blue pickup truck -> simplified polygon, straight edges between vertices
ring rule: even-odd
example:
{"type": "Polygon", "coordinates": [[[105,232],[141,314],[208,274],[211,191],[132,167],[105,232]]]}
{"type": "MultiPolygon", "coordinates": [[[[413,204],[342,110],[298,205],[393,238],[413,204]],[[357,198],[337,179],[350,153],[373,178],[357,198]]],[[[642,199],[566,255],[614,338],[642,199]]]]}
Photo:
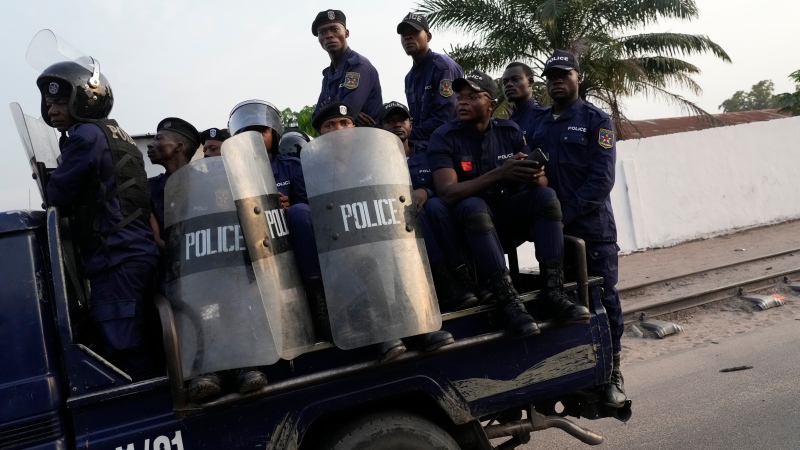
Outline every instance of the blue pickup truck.
{"type": "MultiPolygon", "coordinates": [[[[592,389],[607,382],[611,371],[611,347],[608,322],[600,300],[602,280],[586,276],[583,241],[566,238],[572,281],[565,286],[568,293],[591,309],[592,315],[589,324],[540,323],[541,334],[519,339],[508,337],[492,307],[485,306],[443,315],[443,328],[451,332],[457,342],[432,352],[410,351],[383,365],[375,360],[372,349],[342,350],[322,342],[303,355],[262,368],[271,384],[247,395],[229,394],[204,403],[190,403],[186,394],[174,320],[169,302],[161,296],[156,297],[166,358],[166,376],[135,382],[92,350],[92,341],[84,288],[67,222],[55,207],[42,211],[14,211],[0,214],[0,344],[2,360],[0,367],[0,449],[95,449],[124,450],[245,449],[470,449],[513,448],[529,441],[532,432],[556,426],[587,444],[600,444],[603,438],[569,421],[565,416],[627,420],[630,416],[630,403],[617,410],[600,405],[592,389]]],[[[518,274],[515,281],[529,309],[535,313],[537,275],[518,274]]]]}

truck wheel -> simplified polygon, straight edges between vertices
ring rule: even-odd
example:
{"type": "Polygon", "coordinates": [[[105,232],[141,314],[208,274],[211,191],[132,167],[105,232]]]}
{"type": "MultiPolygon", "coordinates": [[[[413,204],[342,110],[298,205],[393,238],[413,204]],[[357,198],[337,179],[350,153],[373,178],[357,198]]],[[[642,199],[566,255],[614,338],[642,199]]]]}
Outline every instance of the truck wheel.
{"type": "Polygon", "coordinates": [[[347,425],[328,440],[320,449],[331,450],[438,450],[460,450],[459,446],[451,436],[443,429],[429,420],[413,414],[397,411],[372,414],[347,425]]]}

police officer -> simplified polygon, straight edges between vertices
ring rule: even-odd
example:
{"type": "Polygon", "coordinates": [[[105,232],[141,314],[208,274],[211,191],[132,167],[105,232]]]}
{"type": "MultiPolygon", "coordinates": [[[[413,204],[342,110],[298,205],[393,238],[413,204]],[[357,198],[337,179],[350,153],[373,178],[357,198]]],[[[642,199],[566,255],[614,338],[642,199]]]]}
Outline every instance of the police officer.
{"type": "Polygon", "coordinates": [[[91,285],[89,308],[95,331],[94,350],[131,377],[134,381],[152,377],[154,373],[153,353],[148,349],[150,336],[146,334],[147,323],[153,310],[150,299],[159,252],[149,223],[150,207],[142,154],[127,133],[113,120],[107,118],[113,104],[112,90],[105,76],[97,70],[91,71],[72,61],[55,63],[43,71],[36,81],[41,95],[41,112],[44,121],[62,133],[60,141],[61,161],[46,186],[47,200],[51,204],[72,212],[72,232],[81,250],[84,272],[91,285]]]}
{"type": "Polygon", "coordinates": [[[547,165],[549,184],[555,191],[562,204],[564,233],[586,240],[588,275],[602,276],[604,280],[602,302],[606,310],[611,328],[613,352],[613,369],[611,379],[604,392],[605,401],[609,406],[622,407],[626,399],[620,365],[620,340],[624,330],[622,310],[618,292],[615,286],[618,279],[618,252],[616,227],[610,197],[615,178],[615,131],[609,116],[602,110],[579,98],[578,90],[582,77],[579,63],[572,53],[558,50],[546,62],[543,73],[553,105],[539,118],[534,134],[530,140],[531,144],[550,153],[547,165]]]}
{"type": "Polygon", "coordinates": [[[299,158],[302,147],[312,139],[309,135],[299,128],[295,127],[286,128],[279,145],[278,152],[281,155],[289,156],[299,158]]]}
{"type": "Polygon", "coordinates": [[[457,311],[477,305],[479,300],[475,293],[482,293],[481,303],[486,302],[489,291],[480,290],[471,278],[466,265],[467,259],[461,248],[459,236],[450,211],[450,207],[435,195],[426,153],[417,149],[411,142],[410,136],[413,132],[412,116],[406,106],[398,102],[390,102],[385,104],[380,124],[383,129],[396,135],[403,143],[412,184],[412,200],[418,211],[429,262],[437,291],[437,295],[442,311],[457,311]]]}
{"type": "Polygon", "coordinates": [[[201,142],[203,146],[203,153],[204,157],[208,157],[221,156],[221,145],[230,135],[227,129],[209,128],[201,133],[201,142]]]}
{"type": "MultiPolygon", "coordinates": [[[[312,124],[321,136],[342,129],[355,127],[354,110],[344,103],[334,102],[323,108],[314,118],[312,124]]],[[[440,330],[422,335],[422,346],[424,351],[431,351],[453,343],[454,339],[451,333],[444,330],[440,330]]],[[[407,348],[401,339],[395,339],[378,344],[378,352],[380,360],[384,362],[394,358],[405,352],[407,348]]],[[[384,116],[387,107],[383,105],[378,119],[384,116]]],[[[404,141],[407,146],[407,133],[404,141]]],[[[420,201],[415,196],[414,202],[420,201]]]]}
{"type": "Polygon", "coordinates": [[[314,113],[317,114],[322,107],[333,101],[345,102],[356,111],[355,125],[360,126],[374,126],[382,105],[381,87],[378,73],[369,60],[349,48],[346,40],[349,36],[349,31],[346,27],[346,17],[342,11],[329,9],[318,14],[312,24],[312,32],[331,59],[331,65],[323,70],[322,89],[314,113]]]}
{"type": "Polygon", "coordinates": [[[538,325],[523,305],[512,283],[505,262],[500,236],[535,241],[536,255],[547,278],[539,306],[557,320],[582,321],[590,318],[588,309],[572,302],[563,292],[563,239],[560,207],[554,191],[546,186],[547,181],[542,169],[525,160],[528,150],[518,126],[511,121],[490,118],[496,106],[497,85],[486,73],[475,71],[466,77],[455,80],[453,84],[457,97],[457,119],[441,127],[432,135],[427,153],[437,194],[446,202],[454,206],[453,213],[459,226],[463,227],[479,273],[488,278],[490,288],[507,320],[507,327],[512,334],[522,336],[538,333],[538,325]]]}
{"type": "Polygon", "coordinates": [[[533,92],[532,88],[534,82],[532,69],[524,63],[518,62],[512,62],[506,68],[501,78],[504,91],[507,99],[513,104],[513,108],[510,120],[514,121],[520,128],[526,140],[530,140],[537,118],[543,114],[548,108],[539,104],[533,97],[533,92]]]}
{"type": "Polygon", "coordinates": [[[314,321],[316,336],[331,341],[330,325],[318,257],[302,167],[299,158],[279,154],[278,150],[284,129],[278,109],[270,103],[262,100],[249,100],[240,103],[232,109],[229,119],[229,130],[233,136],[246,131],[255,131],[261,134],[268,153],[274,177],[282,204],[286,210],[286,217],[289,235],[304,285],[314,321]]]}
{"type": "Polygon", "coordinates": [[[397,32],[401,37],[401,43],[406,54],[412,57],[413,65],[405,78],[405,90],[410,113],[415,123],[409,139],[414,147],[422,151],[427,148],[430,135],[441,125],[456,118],[455,109],[455,99],[452,84],[454,79],[463,77],[463,70],[456,62],[446,55],[433,52],[428,46],[432,37],[426,17],[422,14],[408,13],[397,27],[397,32]]]}
{"type": "Polygon", "coordinates": [[[162,165],[165,169],[165,173],[149,178],[147,184],[151,198],[151,211],[156,223],[153,227],[156,241],[163,252],[165,246],[164,239],[164,193],[167,180],[171,174],[189,163],[200,145],[201,137],[196,128],[185,120],[174,117],[164,119],[158,123],[155,137],[147,146],[147,155],[153,164],[162,165]]]}

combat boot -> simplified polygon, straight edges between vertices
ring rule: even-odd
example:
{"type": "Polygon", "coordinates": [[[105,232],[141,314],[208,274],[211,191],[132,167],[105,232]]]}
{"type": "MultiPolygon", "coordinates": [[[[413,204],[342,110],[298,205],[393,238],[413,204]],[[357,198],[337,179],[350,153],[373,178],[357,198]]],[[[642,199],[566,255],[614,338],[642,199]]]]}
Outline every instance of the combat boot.
{"type": "Polygon", "coordinates": [[[306,296],[308,300],[313,322],[315,333],[318,339],[332,342],[332,334],[323,283],[320,277],[313,277],[305,283],[306,296]]]}
{"type": "Polygon", "coordinates": [[[513,285],[507,269],[504,270],[490,277],[489,282],[489,286],[494,295],[498,307],[502,312],[506,319],[506,328],[512,334],[518,337],[526,336],[536,334],[540,332],[538,325],[531,315],[526,310],[516,290],[513,285]]]}
{"type": "Polygon", "coordinates": [[[259,389],[267,385],[267,380],[266,375],[254,367],[249,367],[247,368],[241,368],[236,370],[235,374],[238,387],[238,392],[241,394],[245,394],[259,389]]]}
{"type": "Polygon", "coordinates": [[[186,390],[190,400],[193,401],[198,401],[210,398],[218,395],[221,391],[221,378],[215,373],[207,373],[196,376],[198,377],[192,379],[186,390]]]}
{"type": "Polygon", "coordinates": [[[563,272],[563,262],[560,260],[552,260],[539,263],[542,275],[545,276],[545,282],[541,291],[542,297],[542,305],[545,312],[554,320],[568,322],[575,322],[588,321],[590,318],[590,313],[587,307],[575,303],[564,293],[563,288],[564,279],[563,272]]]}
{"type": "Polygon", "coordinates": [[[450,274],[456,285],[457,286],[461,286],[472,293],[477,299],[476,305],[481,305],[490,303],[493,298],[493,294],[489,289],[480,286],[472,275],[471,271],[467,265],[462,265],[450,270],[450,274]]]}
{"type": "Polygon", "coordinates": [[[452,272],[447,270],[443,264],[438,264],[431,267],[432,275],[437,295],[442,312],[458,311],[472,307],[478,304],[478,300],[473,293],[469,291],[466,285],[458,283],[452,276],[452,272]]]}
{"type": "Polygon", "coordinates": [[[605,387],[603,391],[603,403],[608,406],[618,408],[623,407],[627,399],[624,387],[624,381],[620,367],[620,353],[613,354],[613,364],[610,381],[605,387]]]}

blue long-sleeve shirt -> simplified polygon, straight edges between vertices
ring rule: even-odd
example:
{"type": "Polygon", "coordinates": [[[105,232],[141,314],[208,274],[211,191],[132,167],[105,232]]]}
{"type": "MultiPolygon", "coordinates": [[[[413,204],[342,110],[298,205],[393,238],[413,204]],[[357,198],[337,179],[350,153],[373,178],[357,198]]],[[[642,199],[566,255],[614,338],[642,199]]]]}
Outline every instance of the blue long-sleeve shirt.
{"type": "Polygon", "coordinates": [[[339,101],[345,102],[356,111],[356,115],[363,111],[377,121],[383,104],[380,81],[377,71],[369,60],[348,47],[338,67],[334,70],[332,64],[322,71],[323,78],[321,92],[314,113],[330,102],[339,101]]]}
{"type": "MultiPolygon", "coordinates": [[[[79,196],[85,192],[91,192],[93,181],[112,168],[113,161],[107,138],[98,125],[91,123],[78,123],[67,131],[68,137],[61,144],[61,162],[51,175],[47,188],[48,199],[51,204],[61,207],[73,206],[80,201],[79,196]]],[[[82,255],[85,275],[89,277],[120,264],[126,260],[140,260],[156,265],[159,254],[149,222],[142,219],[136,219],[107,238],[107,253],[102,246],[90,252],[84,251],[82,255]]],[[[97,213],[101,215],[99,232],[106,231],[124,218],[120,210],[119,197],[113,197],[110,201],[110,211],[104,208],[97,213]]],[[[116,179],[112,176],[103,181],[107,193],[116,187],[116,179]]]]}
{"type": "Polygon", "coordinates": [[[456,101],[452,85],[452,81],[463,76],[463,70],[455,61],[445,55],[429,51],[427,56],[421,63],[415,64],[405,77],[405,91],[409,109],[414,122],[409,141],[416,148],[422,150],[427,148],[430,137],[436,129],[445,123],[456,118],[456,101]]]}
{"type": "Polygon", "coordinates": [[[616,139],[613,125],[608,115],[596,106],[579,99],[555,120],[550,109],[539,118],[535,132],[528,142],[531,148],[539,147],[550,156],[545,168],[549,186],[555,190],[561,204],[565,227],[563,233],[582,238],[588,242],[615,242],[618,237],[610,197],[610,193],[615,183],[616,139]]]}
{"type": "Polygon", "coordinates": [[[289,197],[290,204],[308,203],[307,195],[301,163],[299,158],[283,155],[275,155],[270,161],[278,191],[289,197]]]}

